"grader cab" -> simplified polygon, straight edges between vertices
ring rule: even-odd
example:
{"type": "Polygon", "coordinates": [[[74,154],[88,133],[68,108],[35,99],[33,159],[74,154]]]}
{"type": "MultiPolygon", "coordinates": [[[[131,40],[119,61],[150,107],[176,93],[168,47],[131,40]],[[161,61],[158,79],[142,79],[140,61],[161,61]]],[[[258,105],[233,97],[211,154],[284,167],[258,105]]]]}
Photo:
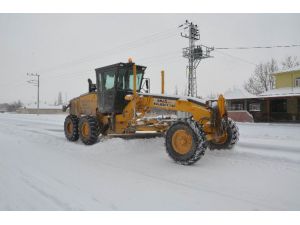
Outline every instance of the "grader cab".
{"type": "Polygon", "coordinates": [[[76,141],[80,138],[82,142],[88,145],[95,144],[100,136],[112,136],[117,135],[121,136],[132,135],[143,132],[153,132],[165,136],[165,143],[167,152],[172,159],[181,164],[186,165],[192,164],[199,160],[204,154],[207,147],[211,149],[230,149],[237,143],[239,135],[238,129],[234,121],[228,118],[224,99],[222,94],[217,101],[211,104],[196,98],[185,96],[168,96],[163,94],[154,94],[148,93],[149,89],[149,81],[143,78],[147,67],[136,65],[130,61],[127,63],[120,63],[96,69],[96,83],[95,88],[91,88],[91,82],[89,92],[71,100],[68,106],[70,108],[69,113],[65,120],[64,127],[66,138],[70,141],[76,141]],[[168,121],[146,116],[152,109],[156,109],[185,112],[189,116],[186,118],[168,121]]]}
{"type": "MultiPolygon", "coordinates": [[[[133,84],[134,77],[133,70],[133,63],[118,63],[113,65],[96,69],[96,84],[98,92],[98,101],[99,111],[102,113],[122,113],[124,109],[128,102],[124,97],[129,94],[133,94],[134,85],[133,84]]],[[[136,91],[140,93],[143,78],[146,67],[142,66],[136,66],[136,91]]]]}

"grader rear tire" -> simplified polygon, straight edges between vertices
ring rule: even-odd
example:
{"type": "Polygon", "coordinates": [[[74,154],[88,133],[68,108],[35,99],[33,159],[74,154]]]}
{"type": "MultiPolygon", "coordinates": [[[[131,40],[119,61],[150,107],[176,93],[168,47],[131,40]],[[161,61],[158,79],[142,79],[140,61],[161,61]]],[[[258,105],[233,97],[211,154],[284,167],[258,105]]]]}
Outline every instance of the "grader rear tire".
{"type": "Polygon", "coordinates": [[[206,144],[204,132],[202,130],[195,121],[189,119],[185,119],[187,120],[182,120],[178,121],[171,125],[166,134],[166,149],[169,156],[177,163],[184,165],[189,165],[193,164],[199,160],[204,154],[207,147],[206,144]]]}
{"type": "Polygon", "coordinates": [[[99,127],[97,119],[91,116],[85,116],[79,119],[79,135],[82,142],[87,145],[91,145],[97,142],[99,133],[99,127]]]}
{"type": "MultiPolygon", "coordinates": [[[[232,149],[239,139],[239,130],[235,122],[230,118],[228,118],[226,133],[223,140],[222,139],[218,142],[214,141],[212,141],[209,143],[209,147],[211,150],[218,149],[216,150],[228,149],[232,149]]],[[[221,121],[224,123],[225,125],[225,121],[221,121]]]]}
{"type": "Polygon", "coordinates": [[[77,116],[73,115],[68,115],[65,120],[64,125],[64,132],[66,137],[69,141],[73,141],[73,142],[78,140],[79,139],[78,126],[78,120],[77,116]]]}

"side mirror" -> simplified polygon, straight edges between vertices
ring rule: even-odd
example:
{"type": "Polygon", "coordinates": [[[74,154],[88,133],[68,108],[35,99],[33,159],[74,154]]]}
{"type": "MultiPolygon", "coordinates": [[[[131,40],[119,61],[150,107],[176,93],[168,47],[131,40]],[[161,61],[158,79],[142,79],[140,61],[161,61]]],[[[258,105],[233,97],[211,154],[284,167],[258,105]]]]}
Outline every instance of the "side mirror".
{"type": "Polygon", "coordinates": [[[147,80],[149,79],[145,80],[146,89],[149,90],[149,80],[147,80]]]}
{"type": "Polygon", "coordinates": [[[151,79],[147,78],[142,79],[144,80],[142,85],[142,89],[145,93],[149,93],[150,91],[150,80],[151,79]],[[145,85],[145,89],[144,87],[145,85]]]}
{"type": "Polygon", "coordinates": [[[68,111],[67,110],[70,106],[70,104],[66,105],[63,105],[62,107],[62,111],[64,112],[68,111]]]}

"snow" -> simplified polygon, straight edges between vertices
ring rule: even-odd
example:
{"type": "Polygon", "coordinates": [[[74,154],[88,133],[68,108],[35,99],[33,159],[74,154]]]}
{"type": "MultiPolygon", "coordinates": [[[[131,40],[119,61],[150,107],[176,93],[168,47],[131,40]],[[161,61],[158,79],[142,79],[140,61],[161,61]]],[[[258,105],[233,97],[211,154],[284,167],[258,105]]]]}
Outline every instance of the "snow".
{"type": "Polygon", "coordinates": [[[202,104],[206,104],[207,99],[206,101],[206,99],[202,99],[195,97],[191,97],[189,96],[183,97],[184,96],[180,97],[180,100],[184,100],[186,97],[187,100],[191,100],[197,102],[201,104],[202,102],[202,104]]]}
{"type": "MultiPolygon", "coordinates": [[[[62,109],[62,105],[51,105],[43,103],[40,103],[39,106],[40,109],[62,109]]],[[[36,109],[37,107],[38,106],[34,103],[29,103],[25,105],[25,108],[31,108],[36,109]]]]}
{"type": "Polygon", "coordinates": [[[249,93],[245,90],[243,89],[235,88],[227,90],[224,94],[224,96],[226,100],[243,99],[257,99],[269,97],[283,97],[300,96],[300,87],[286,87],[282,88],[272,89],[262,93],[257,96],[249,93]]]}
{"type": "Polygon", "coordinates": [[[189,96],[175,95],[156,94],[144,93],[140,93],[140,96],[149,96],[165,98],[172,98],[181,100],[186,101],[190,100],[198,102],[202,104],[206,104],[206,99],[202,99],[194,97],[189,96]]]}
{"type": "Polygon", "coordinates": [[[204,157],[198,162],[192,166],[182,166],[175,163],[165,153],[164,138],[124,140],[119,138],[107,138],[92,146],[85,146],[79,141],[75,143],[68,142],[64,136],[63,129],[64,115],[29,115],[0,113],[0,210],[300,210],[300,197],[299,193],[300,185],[300,124],[273,124],[239,123],[240,133],[240,141],[234,150],[214,151],[207,151],[204,157]]]}
{"type": "Polygon", "coordinates": [[[227,90],[224,94],[225,99],[227,100],[242,99],[246,99],[257,98],[257,96],[253,95],[246,91],[246,90],[234,87],[234,88],[227,90]]]}
{"type": "Polygon", "coordinates": [[[260,94],[259,96],[262,97],[277,97],[300,96],[300,87],[286,87],[282,88],[272,89],[260,94]]]}
{"type": "Polygon", "coordinates": [[[300,66],[296,66],[296,67],[285,69],[278,71],[274,73],[273,74],[273,75],[277,75],[278,74],[290,72],[295,71],[300,71],[300,66]]]}

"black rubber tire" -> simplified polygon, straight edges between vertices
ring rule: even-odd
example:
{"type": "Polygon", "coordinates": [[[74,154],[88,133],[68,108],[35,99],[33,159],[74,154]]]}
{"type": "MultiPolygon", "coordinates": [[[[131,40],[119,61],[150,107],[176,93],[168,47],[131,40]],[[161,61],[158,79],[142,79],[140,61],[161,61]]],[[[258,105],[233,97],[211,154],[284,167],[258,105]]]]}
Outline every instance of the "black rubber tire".
{"type": "Polygon", "coordinates": [[[65,118],[64,127],[64,131],[66,138],[70,141],[76,142],[79,138],[78,127],[78,120],[77,116],[73,115],[69,115],[65,118]],[[73,128],[71,132],[69,133],[67,129],[67,126],[71,123],[73,128]]]}
{"type": "MultiPolygon", "coordinates": [[[[224,143],[220,144],[215,143],[211,141],[209,142],[209,146],[210,150],[213,150],[232,149],[238,141],[239,139],[239,130],[235,122],[230,118],[228,118],[227,127],[227,139],[224,143]]],[[[225,123],[227,122],[223,121],[221,122],[225,124],[223,125],[227,125],[225,123]]]]}
{"type": "Polygon", "coordinates": [[[95,118],[97,120],[95,120],[97,123],[97,138],[102,132],[100,131],[102,131],[101,127],[101,123],[95,118]]]}
{"type": "Polygon", "coordinates": [[[176,122],[170,126],[166,133],[165,146],[166,144],[166,150],[169,156],[177,163],[184,165],[191,165],[198,161],[204,154],[207,147],[206,142],[205,135],[201,128],[196,122],[191,119],[183,119],[185,120],[180,120],[176,122]],[[174,134],[177,130],[184,130],[190,134],[192,135],[192,146],[190,150],[190,151],[185,154],[181,154],[175,151],[172,145],[172,138],[174,134]]]}
{"type": "Polygon", "coordinates": [[[99,133],[99,127],[98,122],[96,118],[91,116],[83,116],[85,117],[81,117],[79,121],[79,136],[82,142],[87,145],[91,145],[97,142],[99,133]],[[85,137],[83,134],[82,129],[84,123],[87,123],[88,125],[88,136],[85,137]]]}

